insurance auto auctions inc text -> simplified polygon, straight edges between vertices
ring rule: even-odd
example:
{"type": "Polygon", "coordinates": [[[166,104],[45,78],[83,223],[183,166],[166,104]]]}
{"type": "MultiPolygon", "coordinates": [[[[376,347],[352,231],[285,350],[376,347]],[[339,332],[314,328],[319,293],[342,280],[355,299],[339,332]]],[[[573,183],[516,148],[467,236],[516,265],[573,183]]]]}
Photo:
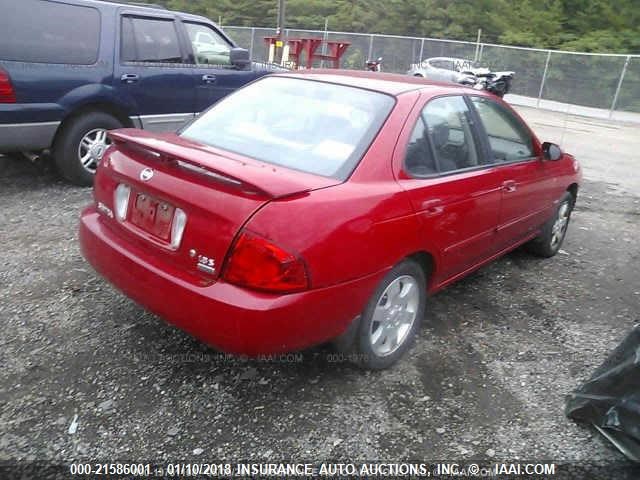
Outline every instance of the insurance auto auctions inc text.
{"type": "Polygon", "coordinates": [[[247,475],[301,477],[328,477],[357,476],[365,478],[374,477],[396,477],[400,476],[415,477],[499,477],[507,477],[511,475],[546,476],[555,475],[557,466],[552,463],[500,463],[481,465],[474,463],[461,464],[457,463],[325,463],[318,464],[306,463],[281,464],[277,463],[238,463],[232,470],[235,475],[242,476],[247,475]]]}

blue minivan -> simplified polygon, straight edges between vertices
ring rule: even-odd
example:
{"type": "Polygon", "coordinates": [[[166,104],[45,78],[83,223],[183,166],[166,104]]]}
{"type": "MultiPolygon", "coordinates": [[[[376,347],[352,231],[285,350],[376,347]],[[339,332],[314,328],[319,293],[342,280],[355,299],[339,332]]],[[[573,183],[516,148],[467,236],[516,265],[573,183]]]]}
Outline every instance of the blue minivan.
{"type": "Polygon", "coordinates": [[[247,51],[240,48],[213,23],[205,17],[170,11],[160,7],[99,0],[0,0],[0,100],[0,153],[21,152],[29,154],[50,150],[58,170],[67,180],[79,185],[90,185],[97,166],[109,142],[106,131],[122,127],[135,127],[158,131],[175,130],[230,92],[270,71],[269,67],[252,64],[247,51]]]}

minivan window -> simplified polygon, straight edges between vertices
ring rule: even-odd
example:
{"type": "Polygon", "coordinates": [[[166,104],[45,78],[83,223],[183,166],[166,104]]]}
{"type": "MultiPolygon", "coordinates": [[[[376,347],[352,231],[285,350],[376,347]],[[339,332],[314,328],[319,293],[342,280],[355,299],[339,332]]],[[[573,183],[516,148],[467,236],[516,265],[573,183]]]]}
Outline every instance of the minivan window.
{"type": "Polygon", "coordinates": [[[155,19],[125,16],[122,22],[122,35],[121,58],[122,62],[165,63],[179,63],[183,61],[174,20],[155,19]]]}
{"type": "Polygon", "coordinates": [[[274,76],[261,79],[223,99],[199,117],[181,133],[183,137],[269,163],[313,174],[344,180],[349,176],[378,132],[395,103],[393,98],[385,94],[343,85],[332,84],[310,80],[274,76]]]}
{"type": "Polygon", "coordinates": [[[199,65],[230,65],[230,51],[231,47],[218,32],[203,24],[191,23],[186,22],[185,26],[191,42],[196,63],[199,65]]]}
{"type": "Polygon", "coordinates": [[[490,148],[493,156],[493,161],[506,162],[528,159],[534,156],[532,138],[523,124],[507,110],[491,100],[483,97],[472,96],[471,99],[481,119],[489,139],[490,148]]]}
{"type": "Polygon", "coordinates": [[[473,133],[471,127],[470,112],[464,99],[460,96],[448,96],[437,98],[429,102],[424,109],[423,114],[430,135],[440,172],[448,172],[478,166],[479,158],[473,133]]]}
{"type": "Polygon", "coordinates": [[[91,65],[97,62],[100,33],[100,12],[95,8],[38,0],[23,0],[11,2],[3,0],[0,4],[1,13],[0,18],[0,60],[40,63],[91,65]]]}

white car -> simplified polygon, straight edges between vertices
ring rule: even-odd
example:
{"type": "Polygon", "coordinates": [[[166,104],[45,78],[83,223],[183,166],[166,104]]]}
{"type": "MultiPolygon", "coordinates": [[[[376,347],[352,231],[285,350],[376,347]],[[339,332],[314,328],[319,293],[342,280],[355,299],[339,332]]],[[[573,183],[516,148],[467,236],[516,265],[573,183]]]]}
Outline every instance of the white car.
{"type": "Polygon", "coordinates": [[[475,84],[476,74],[490,71],[485,68],[478,68],[473,61],[459,58],[445,57],[434,57],[423,60],[421,63],[413,64],[407,74],[432,80],[468,84],[475,84]]]}
{"type": "Polygon", "coordinates": [[[423,60],[420,64],[411,64],[411,68],[406,74],[418,77],[423,77],[431,80],[456,83],[471,86],[474,88],[488,90],[502,98],[511,88],[511,83],[515,73],[511,71],[507,71],[493,72],[485,67],[479,67],[476,62],[460,58],[446,57],[434,57],[423,60]]]}

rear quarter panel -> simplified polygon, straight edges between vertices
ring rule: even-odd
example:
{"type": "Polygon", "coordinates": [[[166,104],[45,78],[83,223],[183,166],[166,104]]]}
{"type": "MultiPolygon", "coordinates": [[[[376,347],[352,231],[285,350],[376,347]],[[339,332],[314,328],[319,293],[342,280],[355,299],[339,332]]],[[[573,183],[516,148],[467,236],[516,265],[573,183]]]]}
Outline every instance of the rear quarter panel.
{"type": "Polygon", "coordinates": [[[306,262],[311,278],[312,288],[327,286],[362,277],[391,267],[406,255],[417,242],[415,218],[405,195],[393,184],[380,182],[378,183],[346,184],[312,192],[302,197],[272,202],[255,215],[246,228],[265,236],[289,251],[299,254],[306,262]]]}

